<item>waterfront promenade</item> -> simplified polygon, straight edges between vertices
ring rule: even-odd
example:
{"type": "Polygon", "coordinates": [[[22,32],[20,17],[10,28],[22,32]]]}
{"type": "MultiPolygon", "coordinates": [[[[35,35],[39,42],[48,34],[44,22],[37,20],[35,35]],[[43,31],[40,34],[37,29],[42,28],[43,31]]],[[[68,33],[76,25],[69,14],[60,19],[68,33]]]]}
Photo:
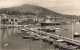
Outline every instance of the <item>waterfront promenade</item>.
{"type": "Polygon", "coordinates": [[[56,39],[59,39],[60,38],[67,42],[77,45],[80,47],[80,41],[68,38],[61,36],[49,33],[41,31],[39,31],[33,28],[34,29],[28,28],[30,29],[21,29],[24,31],[28,30],[36,33],[44,34],[48,36],[52,37],[56,39]]]}

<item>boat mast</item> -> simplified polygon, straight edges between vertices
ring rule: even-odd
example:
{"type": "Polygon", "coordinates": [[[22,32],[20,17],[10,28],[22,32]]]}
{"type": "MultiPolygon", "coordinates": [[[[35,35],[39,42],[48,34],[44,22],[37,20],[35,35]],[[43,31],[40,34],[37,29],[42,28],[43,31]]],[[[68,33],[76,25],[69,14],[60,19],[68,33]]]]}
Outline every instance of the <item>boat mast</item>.
{"type": "Polygon", "coordinates": [[[57,23],[56,19],[56,15],[55,18],[55,29],[56,27],[56,21],[57,23]]]}
{"type": "Polygon", "coordinates": [[[73,35],[74,37],[73,30],[73,21],[72,23],[72,39],[74,39],[74,38],[73,35]]]}

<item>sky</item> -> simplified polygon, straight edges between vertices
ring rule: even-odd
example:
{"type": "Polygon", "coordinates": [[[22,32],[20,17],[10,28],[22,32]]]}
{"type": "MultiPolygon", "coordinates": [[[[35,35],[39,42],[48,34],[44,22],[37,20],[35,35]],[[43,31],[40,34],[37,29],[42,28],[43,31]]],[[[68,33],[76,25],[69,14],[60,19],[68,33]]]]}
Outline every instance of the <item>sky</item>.
{"type": "Polygon", "coordinates": [[[0,0],[0,8],[4,8],[13,7],[20,6],[25,4],[36,5],[46,8],[59,13],[63,14],[76,15],[80,15],[80,5],[79,7],[80,3],[80,0],[0,0]]]}

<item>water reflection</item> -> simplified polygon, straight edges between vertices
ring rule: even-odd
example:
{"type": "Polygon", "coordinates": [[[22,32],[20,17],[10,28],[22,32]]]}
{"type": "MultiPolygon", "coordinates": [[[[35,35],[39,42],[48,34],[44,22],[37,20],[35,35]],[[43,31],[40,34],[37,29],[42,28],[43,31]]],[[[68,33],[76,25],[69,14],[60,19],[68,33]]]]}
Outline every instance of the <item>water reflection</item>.
{"type": "MultiPolygon", "coordinates": [[[[31,50],[54,50],[52,49],[58,50],[64,50],[60,48],[57,48],[55,49],[54,46],[47,43],[45,43],[41,41],[37,41],[27,40],[23,40],[21,35],[16,34],[21,31],[20,30],[19,28],[8,28],[6,29],[0,29],[1,41],[0,39],[1,43],[1,48],[4,49],[8,50],[11,49],[16,49],[14,50],[18,49],[22,49],[26,50],[26,49],[30,50],[30,48],[29,43],[31,43],[31,47],[32,49],[31,50]],[[5,43],[7,47],[5,47],[4,48],[5,43]],[[9,46],[7,46],[7,45],[8,45],[9,46]]],[[[72,27],[71,26],[73,25],[62,25],[60,26],[56,26],[58,27],[62,27],[61,30],[56,30],[56,33],[55,34],[61,35],[65,37],[72,38],[72,27]],[[64,30],[66,28],[69,30],[64,30]]],[[[74,32],[73,33],[77,31],[80,32],[80,26],[79,25],[75,25],[74,23],[73,27],[75,28],[73,28],[74,32]]],[[[80,38],[75,38],[76,40],[80,40],[80,38]]],[[[37,27],[40,28],[42,27],[37,27]]]]}
{"type": "MultiPolygon", "coordinates": [[[[1,31],[1,38],[2,36],[1,42],[2,40],[1,45],[1,49],[3,50],[7,49],[6,50],[16,49],[15,50],[19,49],[18,50],[22,49],[27,50],[25,49],[31,50],[49,50],[49,46],[50,48],[50,50],[53,50],[54,48],[54,46],[44,42],[40,40],[41,41],[32,41],[31,39],[27,40],[23,40],[22,38],[23,37],[17,34],[19,32],[18,28],[8,28],[6,29],[0,29],[1,31]],[[31,49],[30,48],[31,46],[31,49]]],[[[57,49],[58,49],[58,48],[57,47],[57,49]]]]}
{"type": "Polygon", "coordinates": [[[9,41],[15,34],[16,36],[16,31],[17,33],[16,28],[8,28],[4,29],[0,29],[1,33],[1,43],[3,48],[5,44],[8,43],[9,43],[9,41]]]}

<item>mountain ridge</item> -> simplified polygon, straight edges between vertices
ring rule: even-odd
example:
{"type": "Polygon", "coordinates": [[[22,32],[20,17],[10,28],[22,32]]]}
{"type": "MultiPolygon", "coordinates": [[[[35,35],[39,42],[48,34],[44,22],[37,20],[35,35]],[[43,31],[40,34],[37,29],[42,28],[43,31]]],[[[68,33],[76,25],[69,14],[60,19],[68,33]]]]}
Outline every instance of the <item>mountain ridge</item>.
{"type": "Polygon", "coordinates": [[[67,15],[58,13],[54,11],[49,10],[49,9],[38,6],[34,5],[24,4],[26,5],[22,5],[17,7],[6,8],[0,9],[0,14],[3,13],[10,15],[17,15],[15,14],[19,15],[23,15],[21,14],[27,15],[31,15],[29,14],[34,15],[38,15],[46,17],[47,16],[49,16],[56,17],[54,16],[59,17],[72,18],[77,18],[77,16],[75,15],[67,15]]]}

